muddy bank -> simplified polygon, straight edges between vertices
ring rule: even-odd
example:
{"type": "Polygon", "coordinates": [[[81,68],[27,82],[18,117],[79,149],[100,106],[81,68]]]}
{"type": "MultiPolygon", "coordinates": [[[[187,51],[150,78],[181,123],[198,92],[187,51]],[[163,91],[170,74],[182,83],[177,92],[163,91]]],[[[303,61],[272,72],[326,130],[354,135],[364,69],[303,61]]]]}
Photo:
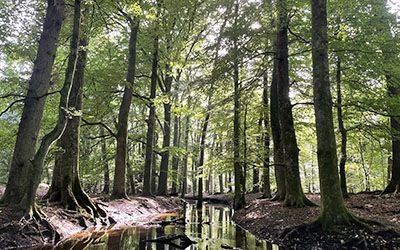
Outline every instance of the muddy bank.
{"type": "MultiPolygon", "coordinates": [[[[341,227],[332,232],[326,234],[321,232],[321,228],[302,228],[292,231],[291,228],[300,226],[306,223],[313,222],[318,216],[320,211],[320,207],[294,208],[283,208],[280,202],[273,201],[266,199],[258,199],[261,195],[252,194],[246,196],[247,204],[246,208],[235,212],[233,218],[234,222],[248,230],[259,238],[264,239],[282,246],[298,249],[400,249],[400,239],[399,234],[395,232],[400,230],[400,217],[399,208],[400,202],[399,197],[391,196],[381,196],[374,194],[355,194],[350,196],[346,201],[347,207],[356,215],[383,223],[387,227],[383,227],[378,225],[370,225],[374,231],[370,232],[364,228],[357,227],[351,228],[341,227]]],[[[320,195],[307,195],[314,202],[319,204],[320,195]]]]}
{"type": "Polygon", "coordinates": [[[99,196],[92,196],[92,199],[99,204],[106,212],[112,223],[101,223],[82,216],[76,212],[63,209],[53,204],[46,205],[41,203],[42,211],[47,215],[47,220],[58,233],[60,237],[54,238],[54,234],[42,226],[38,226],[30,221],[20,220],[22,221],[9,221],[13,212],[5,208],[0,208],[0,249],[8,249],[34,247],[54,243],[74,235],[89,233],[95,230],[117,230],[121,228],[138,225],[144,225],[154,220],[161,214],[181,209],[184,203],[181,199],[177,198],[155,197],[150,198],[146,197],[131,197],[130,200],[115,200],[109,201],[107,197],[99,196]]]}

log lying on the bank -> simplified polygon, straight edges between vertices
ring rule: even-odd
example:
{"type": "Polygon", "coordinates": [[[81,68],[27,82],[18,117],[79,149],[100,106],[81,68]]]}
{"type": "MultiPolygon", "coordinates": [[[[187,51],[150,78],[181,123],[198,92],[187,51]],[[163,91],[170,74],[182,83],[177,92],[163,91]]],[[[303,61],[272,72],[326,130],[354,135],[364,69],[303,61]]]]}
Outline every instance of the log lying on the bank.
{"type": "Polygon", "coordinates": [[[194,244],[198,243],[194,241],[193,241],[187,236],[184,234],[180,235],[172,234],[171,235],[167,235],[156,238],[157,239],[146,240],[146,242],[151,242],[163,244],[166,244],[178,249],[185,249],[191,245],[194,244]],[[173,242],[177,240],[180,240],[180,245],[179,245],[173,242]]]}

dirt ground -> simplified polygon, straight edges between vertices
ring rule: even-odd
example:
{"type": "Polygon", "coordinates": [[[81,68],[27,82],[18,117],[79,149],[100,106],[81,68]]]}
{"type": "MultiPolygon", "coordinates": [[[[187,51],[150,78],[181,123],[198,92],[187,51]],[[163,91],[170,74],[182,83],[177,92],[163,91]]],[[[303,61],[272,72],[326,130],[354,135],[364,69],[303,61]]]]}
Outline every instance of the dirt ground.
{"type": "MultiPolygon", "coordinates": [[[[294,208],[286,208],[282,206],[280,202],[272,201],[268,199],[258,199],[262,194],[251,194],[246,196],[247,204],[246,208],[235,212],[233,218],[234,222],[243,227],[260,238],[268,240],[279,245],[295,249],[400,249],[400,238],[398,232],[400,232],[400,197],[391,195],[380,196],[378,193],[362,193],[350,195],[346,202],[347,207],[356,215],[363,218],[376,221],[383,223],[385,227],[378,225],[371,225],[372,231],[356,226],[350,228],[346,227],[340,227],[328,233],[324,233],[321,228],[315,228],[303,227],[304,224],[313,222],[319,215],[320,207],[294,208]],[[298,227],[295,231],[292,229],[298,227]]],[[[307,195],[307,197],[317,204],[321,203],[319,195],[307,195]]]]}
{"type": "MultiPolygon", "coordinates": [[[[44,226],[39,226],[31,221],[11,221],[12,211],[0,207],[0,249],[28,248],[53,244],[68,237],[92,232],[100,230],[116,230],[134,225],[144,225],[158,218],[161,214],[181,209],[183,205],[183,200],[176,198],[154,197],[149,198],[141,197],[130,197],[130,200],[114,200],[110,201],[106,196],[92,196],[92,199],[100,205],[107,213],[111,221],[106,223],[84,217],[73,211],[69,211],[57,206],[56,204],[41,204],[42,211],[45,213],[48,221],[59,235],[56,236],[44,226]]],[[[46,187],[41,186],[38,192],[38,199],[46,192],[46,187]]]]}

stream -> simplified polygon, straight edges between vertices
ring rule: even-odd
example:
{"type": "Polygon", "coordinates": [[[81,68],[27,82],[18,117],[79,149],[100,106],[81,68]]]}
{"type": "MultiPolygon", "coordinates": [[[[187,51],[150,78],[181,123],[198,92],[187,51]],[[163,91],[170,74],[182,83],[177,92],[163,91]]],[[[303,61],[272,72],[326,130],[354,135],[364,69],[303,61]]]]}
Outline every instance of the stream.
{"type": "Polygon", "coordinates": [[[136,249],[143,250],[158,250],[185,249],[189,250],[244,249],[275,250],[279,250],[278,246],[272,244],[266,241],[260,240],[231,221],[233,210],[229,207],[224,205],[208,204],[204,204],[202,209],[196,209],[195,204],[187,203],[183,210],[177,213],[161,214],[157,221],[161,222],[176,221],[177,223],[161,226],[157,225],[146,227],[133,227],[100,233],[93,233],[90,237],[80,238],[75,236],[73,240],[68,239],[57,246],[56,250],[59,249],[120,250],[136,249]],[[185,245],[187,238],[174,240],[169,244],[164,244],[153,242],[149,242],[149,240],[160,239],[160,237],[171,237],[171,235],[186,235],[188,238],[196,243],[185,245]]]}

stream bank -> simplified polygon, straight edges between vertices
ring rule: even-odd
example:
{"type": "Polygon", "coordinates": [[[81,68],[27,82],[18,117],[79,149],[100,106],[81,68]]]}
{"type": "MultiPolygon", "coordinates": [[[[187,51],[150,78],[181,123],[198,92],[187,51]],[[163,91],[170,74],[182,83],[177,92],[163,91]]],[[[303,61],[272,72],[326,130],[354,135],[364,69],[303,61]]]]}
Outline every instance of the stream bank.
{"type": "MultiPolygon", "coordinates": [[[[246,200],[247,204],[246,208],[235,212],[232,219],[236,223],[244,228],[259,238],[272,242],[278,245],[292,249],[400,249],[400,216],[399,211],[400,201],[398,196],[389,195],[381,196],[377,193],[367,193],[351,194],[349,198],[345,200],[348,209],[357,216],[382,223],[385,227],[378,225],[371,225],[373,231],[369,232],[364,228],[356,227],[338,227],[334,231],[327,233],[322,233],[321,227],[312,229],[302,227],[298,227],[312,222],[317,218],[320,212],[320,207],[290,208],[283,207],[281,203],[267,199],[259,199],[262,194],[252,194],[246,195],[246,200]]],[[[307,197],[315,203],[320,204],[320,195],[307,195],[307,197]]]]}
{"type": "MultiPolygon", "coordinates": [[[[92,199],[100,205],[115,222],[115,224],[106,226],[107,230],[111,229],[116,230],[127,227],[144,225],[156,219],[161,214],[172,212],[182,209],[184,204],[182,199],[171,197],[130,197],[130,200],[109,200],[104,196],[92,196],[92,199]]],[[[33,224],[26,221],[9,221],[13,212],[4,208],[0,208],[0,249],[10,249],[29,248],[39,246],[50,245],[56,239],[52,239],[52,235],[43,227],[32,226],[33,224]]],[[[90,220],[79,215],[78,213],[58,207],[54,204],[47,205],[41,204],[42,211],[46,214],[47,219],[60,236],[57,242],[75,235],[82,236],[95,230],[104,229],[105,226],[90,220]]]]}

